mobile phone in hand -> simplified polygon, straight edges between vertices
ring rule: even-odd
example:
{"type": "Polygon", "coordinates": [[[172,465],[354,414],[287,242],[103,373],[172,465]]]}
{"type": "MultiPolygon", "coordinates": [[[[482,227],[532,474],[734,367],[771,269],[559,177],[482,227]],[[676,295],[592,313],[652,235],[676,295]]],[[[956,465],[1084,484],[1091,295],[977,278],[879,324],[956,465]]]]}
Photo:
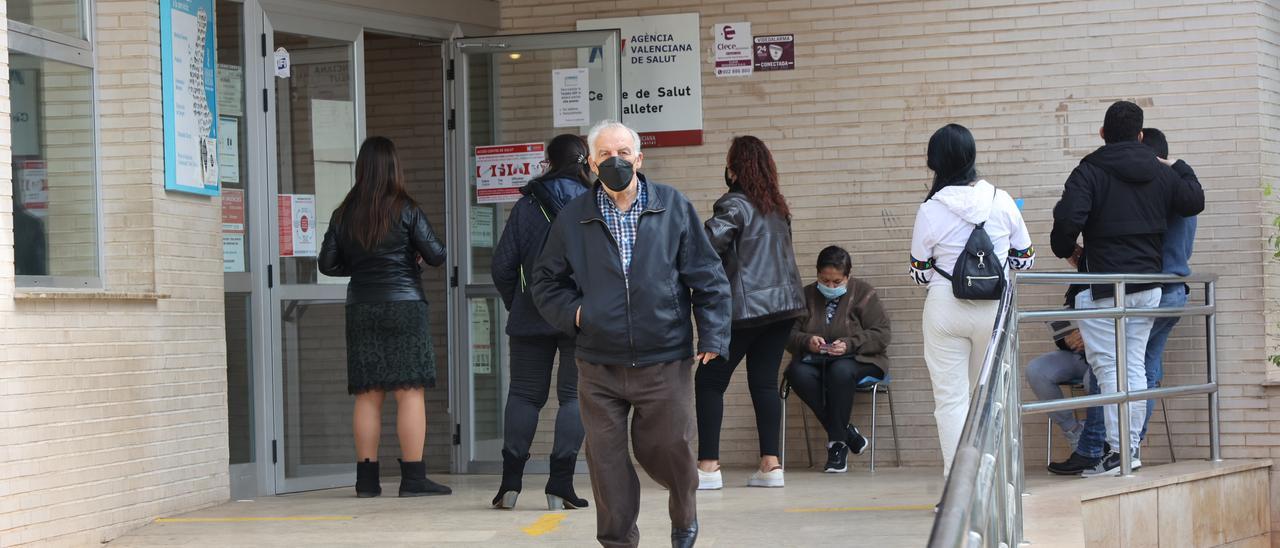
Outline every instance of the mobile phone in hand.
{"type": "Polygon", "coordinates": [[[828,343],[829,344],[824,344],[819,346],[819,352],[823,354],[830,354],[832,346],[832,345],[828,343]]]}

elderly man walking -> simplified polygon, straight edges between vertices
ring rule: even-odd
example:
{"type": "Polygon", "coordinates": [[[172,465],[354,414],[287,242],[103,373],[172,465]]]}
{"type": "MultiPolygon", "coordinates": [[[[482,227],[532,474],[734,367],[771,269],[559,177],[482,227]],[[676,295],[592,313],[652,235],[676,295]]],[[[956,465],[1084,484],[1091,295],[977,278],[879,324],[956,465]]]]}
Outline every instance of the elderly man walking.
{"type": "Polygon", "coordinates": [[[656,482],[668,489],[673,547],[693,547],[698,531],[695,495],[698,481],[692,442],[695,430],[691,368],[695,359],[705,365],[728,351],[731,320],[731,292],[720,260],[710,243],[691,203],[675,189],[648,180],[638,172],[643,160],[638,133],[620,123],[605,120],[589,132],[590,165],[599,180],[594,189],[566,205],[554,223],[532,278],[532,294],[542,316],[566,333],[576,334],[581,419],[586,432],[587,459],[597,511],[597,539],[604,547],[637,547],[640,483],[628,452],[628,431],[637,461],[656,482]],[[697,317],[698,347],[695,357],[692,318],[697,317]]]}

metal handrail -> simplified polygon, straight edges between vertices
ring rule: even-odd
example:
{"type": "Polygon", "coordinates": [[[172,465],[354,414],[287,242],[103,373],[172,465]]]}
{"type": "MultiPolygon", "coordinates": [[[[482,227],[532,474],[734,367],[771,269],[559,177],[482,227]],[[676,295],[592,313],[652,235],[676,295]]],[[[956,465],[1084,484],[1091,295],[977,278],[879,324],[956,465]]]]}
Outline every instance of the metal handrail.
{"type": "MultiPolygon", "coordinates": [[[[1221,460],[1217,376],[1216,313],[1216,274],[1201,274],[1189,276],[1059,273],[1015,273],[1001,300],[994,328],[931,534],[929,547],[1018,546],[1023,540],[1023,518],[1021,497],[1025,486],[1025,472],[1022,454],[1022,415],[1197,394],[1208,394],[1211,460],[1221,460]],[[1021,404],[1021,379],[1018,373],[1018,325],[1025,321],[1112,318],[1116,324],[1117,366],[1117,392],[1021,404]],[[1205,315],[1206,321],[1207,383],[1129,391],[1127,386],[1124,320],[1128,317],[1176,317],[1205,315]],[[1068,284],[1114,285],[1115,295],[1124,296],[1126,284],[1167,283],[1193,283],[1205,285],[1205,305],[1161,309],[1136,309],[1125,306],[1123,298],[1116,299],[1117,307],[1083,310],[1018,310],[1019,285],[1068,284]]],[[[1121,443],[1121,474],[1132,474],[1128,443],[1121,443]]],[[[1129,421],[1128,405],[1119,405],[1119,429],[1127,436],[1129,421]]]]}

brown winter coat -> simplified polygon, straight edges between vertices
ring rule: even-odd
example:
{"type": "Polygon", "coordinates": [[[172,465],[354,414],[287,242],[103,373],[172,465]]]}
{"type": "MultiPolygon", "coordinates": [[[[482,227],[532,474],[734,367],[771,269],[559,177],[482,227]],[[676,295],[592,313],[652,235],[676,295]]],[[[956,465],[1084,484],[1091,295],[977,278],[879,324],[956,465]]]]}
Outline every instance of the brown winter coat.
{"type": "Polygon", "coordinates": [[[788,351],[798,357],[809,353],[808,342],[813,336],[820,336],[829,343],[841,339],[857,361],[878,366],[887,373],[889,361],[886,352],[891,339],[889,318],[874,288],[869,284],[858,279],[850,277],[847,284],[848,290],[840,299],[836,313],[830,324],[826,324],[826,311],[827,301],[813,283],[803,289],[806,303],[806,315],[798,319],[788,344],[788,351]]]}

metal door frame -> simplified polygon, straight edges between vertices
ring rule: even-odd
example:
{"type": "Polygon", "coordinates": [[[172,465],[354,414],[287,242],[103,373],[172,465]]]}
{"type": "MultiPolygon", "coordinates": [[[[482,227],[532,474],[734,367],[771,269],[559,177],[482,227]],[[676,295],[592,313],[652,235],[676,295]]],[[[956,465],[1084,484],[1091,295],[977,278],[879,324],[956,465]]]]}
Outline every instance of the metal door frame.
{"type": "MultiPolygon", "coordinates": [[[[620,29],[597,30],[517,35],[471,37],[463,38],[459,29],[442,50],[446,72],[444,76],[446,161],[445,166],[447,243],[450,250],[447,266],[451,278],[448,289],[449,405],[454,425],[451,469],[453,473],[493,473],[500,470],[500,462],[482,461],[476,458],[474,443],[474,390],[469,368],[470,322],[468,302],[470,298],[499,296],[492,284],[470,284],[470,175],[472,171],[468,55],[483,55],[517,50],[522,51],[602,47],[619,55],[603,57],[604,69],[617,75],[613,96],[617,103],[617,111],[621,116],[621,96],[620,29]]],[[[495,367],[502,368],[507,360],[504,352],[495,348],[495,367]]],[[[490,108],[496,112],[499,108],[495,91],[490,108]]],[[[498,315],[506,313],[499,308],[498,315]]]]}
{"type": "MultiPolygon", "coordinates": [[[[283,363],[283,335],[285,327],[281,314],[282,302],[300,300],[328,303],[344,303],[346,295],[346,284],[287,285],[279,282],[281,269],[278,237],[266,237],[264,265],[274,271],[266,277],[268,285],[265,314],[268,325],[269,368],[272,390],[268,395],[272,436],[268,450],[276,494],[348,486],[354,484],[354,468],[349,462],[307,466],[314,474],[307,477],[286,478],[286,436],[284,392],[290,388],[284,384],[284,369],[292,365],[283,363]]],[[[350,81],[356,128],[353,146],[357,146],[365,136],[364,89],[363,27],[358,24],[336,22],[265,9],[261,13],[261,33],[266,56],[262,61],[259,77],[265,103],[263,112],[262,137],[265,153],[265,176],[257,196],[267,218],[262,225],[269,236],[275,236],[278,230],[275,209],[279,184],[279,152],[277,140],[276,88],[273,62],[267,62],[275,51],[274,32],[280,32],[342,41],[351,44],[350,81]]]]}

